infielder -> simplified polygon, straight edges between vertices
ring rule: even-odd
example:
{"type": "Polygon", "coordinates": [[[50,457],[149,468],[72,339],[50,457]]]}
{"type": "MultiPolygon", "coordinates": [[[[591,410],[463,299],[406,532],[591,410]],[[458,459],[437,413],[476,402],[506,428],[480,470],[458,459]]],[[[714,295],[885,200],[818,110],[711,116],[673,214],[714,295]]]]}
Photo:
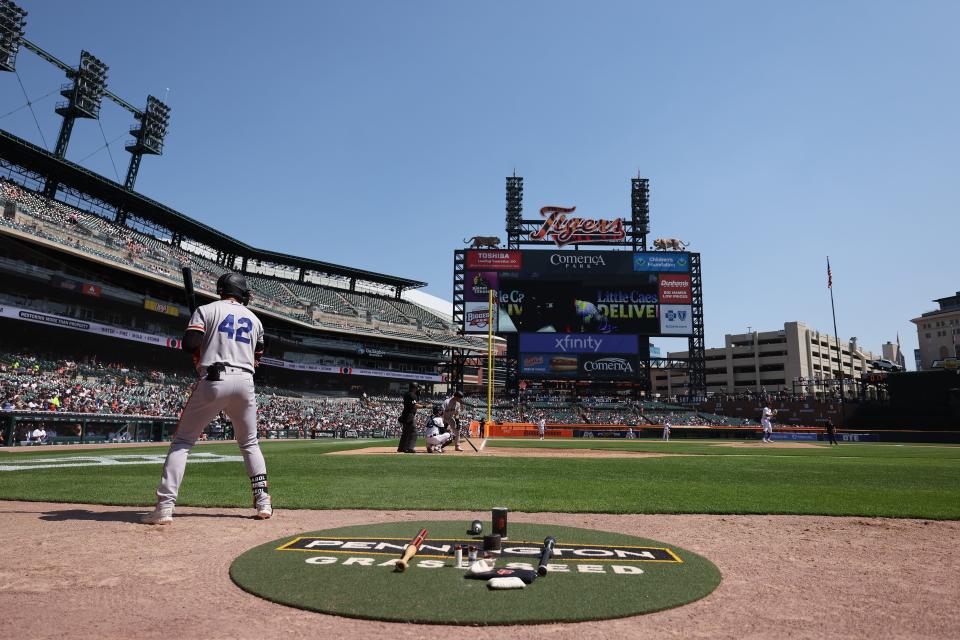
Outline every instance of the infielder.
{"type": "Polygon", "coordinates": [[[775,411],[771,410],[768,406],[764,406],[762,411],[761,422],[763,434],[762,442],[772,443],[772,428],[771,417],[775,415],[775,411]]]}
{"type": "Polygon", "coordinates": [[[192,393],[183,409],[163,467],[162,478],[156,493],[158,501],[155,510],[142,518],[143,523],[163,525],[170,524],[189,452],[202,431],[222,409],[230,419],[250,478],[256,519],[266,519],[272,516],[272,503],[269,495],[265,462],[257,440],[256,405],[253,377],[254,371],[264,350],[264,332],[260,320],[245,306],[249,301],[250,294],[244,276],[226,272],[217,280],[217,290],[220,300],[197,308],[191,317],[183,341],[183,348],[193,353],[195,365],[200,378],[192,387],[192,393]]]}
{"type": "Polygon", "coordinates": [[[452,433],[456,451],[464,451],[460,445],[460,427],[458,418],[463,401],[463,391],[456,390],[454,394],[443,401],[442,406],[442,414],[443,422],[447,429],[452,433]]]}
{"type": "Polygon", "coordinates": [[[427,453],[443,453],[443,447],[450,442],[453,437],[452,433],[446,432],[441,433],[441,430],[444,426],[442,415],[443,410],[441,405],[435,405],[433,409],[433,416],[427,423],[425,435],[427,444],[427,453]]]}

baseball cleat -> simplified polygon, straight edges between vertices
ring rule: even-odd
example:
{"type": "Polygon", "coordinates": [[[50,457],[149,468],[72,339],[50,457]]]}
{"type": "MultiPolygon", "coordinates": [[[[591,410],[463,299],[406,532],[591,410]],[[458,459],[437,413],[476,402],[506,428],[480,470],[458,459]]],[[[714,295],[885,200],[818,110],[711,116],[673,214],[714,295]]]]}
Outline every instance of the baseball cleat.
{"type": "Polygon", "coordinates": [[[257,513],[253,518],[263,520],[271,518],[272,514],[272,502],[270,496],[267,494],[263,494],[256,504],[257,513]]]}
{"type": "Polygon", "coordinates": [[[456,447],[455,445],[455,450],[458,451],[463,451],[463,448],[461,446],[457,445],[456,447]]]}
{"type": "Polygon", "coordinates": [[[155,525],[167,525],[172,523],[173,517],[173,507],[162,508],[158,507],[153,511],[142,516],[141,515],[140,522],[144,524],[155,525]]]}

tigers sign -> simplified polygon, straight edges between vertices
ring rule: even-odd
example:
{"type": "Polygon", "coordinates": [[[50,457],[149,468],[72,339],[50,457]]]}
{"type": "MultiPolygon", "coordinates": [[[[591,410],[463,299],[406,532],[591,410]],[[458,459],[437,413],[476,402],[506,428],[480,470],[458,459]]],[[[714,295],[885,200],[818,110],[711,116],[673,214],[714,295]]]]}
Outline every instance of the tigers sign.
{"type": "Polygon", "coordinates": [[[531,240],[553,241],[559,248],[571,244],[594,242],[622,242],[626,237],[624,218],[618,218],[611,220],[570,217],[577,207],[570,208],[551,206],[541,208],[540,213],[545,219],[540,228],[529,235],[531,240]]]}

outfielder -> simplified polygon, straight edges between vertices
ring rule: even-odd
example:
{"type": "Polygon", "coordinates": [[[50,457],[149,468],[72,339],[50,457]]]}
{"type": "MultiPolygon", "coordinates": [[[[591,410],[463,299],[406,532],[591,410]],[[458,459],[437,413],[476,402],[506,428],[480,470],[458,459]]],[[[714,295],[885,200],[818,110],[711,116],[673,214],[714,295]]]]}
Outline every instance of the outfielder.
{"type": "Polygon", "coordinates": [[[761,422],[763,434],[762,442],[772,442],[772,428],[771,417],[775,415],[775,411],[771,410],[768,406],[764,406],[762,411],[761,422]]]}
{"type": "Polygon", "coordinates": [[[236,438],[250,479],[257,519],[266,519],[272,516],[271,496],[267,493],[267,476],[265,462],[257,440],[256,407],[253,373],[264,350],[264,332],[260,320],[246,307],[250,294],[244,276],[226,272],[217,280],[217,290],[220,300],[197,308],[191,317],[183,341],[183,348],[193,353],[195,365],[200,378],[193,386],[192,394],[183,408],[178,425],[164,464],[161,481],[156,493],[158,501],[155,510],[142,518],[143,523],[163,525],[170,524],[189,452],[204,428],[222,409],[232,421],[236,438]]]}
{"type": "Polygon", "coordinates": [[[453,435],[454,442],[456,451],[464,451],[460,445],[460,427],[458,418],[463,401],[463,391],[456,390],[453,395],[443,401],[442,406],[442,413],[443,423],[453,435]]]}

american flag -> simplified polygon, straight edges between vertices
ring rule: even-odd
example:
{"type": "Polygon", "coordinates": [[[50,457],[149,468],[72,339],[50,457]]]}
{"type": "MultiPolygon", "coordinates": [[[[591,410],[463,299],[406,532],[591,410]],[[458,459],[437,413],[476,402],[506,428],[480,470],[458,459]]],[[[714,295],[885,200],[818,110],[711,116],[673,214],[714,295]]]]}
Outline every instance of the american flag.
{"type": "Polygon", "coordinates": [[[827,258],[827,266],[828,284],[828,288],[832,289],[832,273],[829,261],[829,258],[827,258]]]}

